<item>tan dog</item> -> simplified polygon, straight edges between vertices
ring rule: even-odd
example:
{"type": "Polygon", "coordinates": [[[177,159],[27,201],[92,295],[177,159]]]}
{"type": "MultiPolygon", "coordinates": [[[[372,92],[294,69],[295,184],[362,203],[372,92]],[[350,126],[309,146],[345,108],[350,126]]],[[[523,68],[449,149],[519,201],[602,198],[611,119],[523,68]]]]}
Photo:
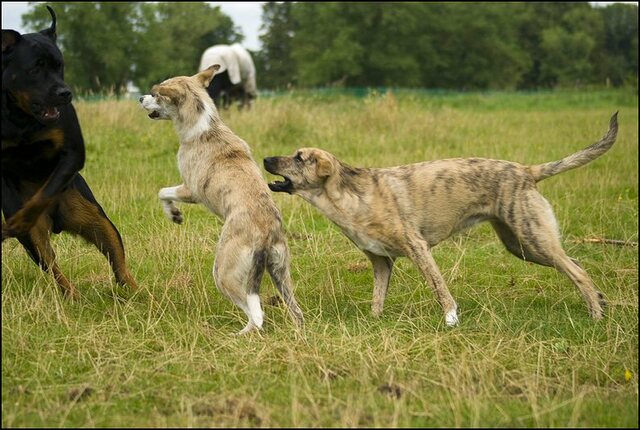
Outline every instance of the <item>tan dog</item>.
{"type": "Polygon", "coordinates": [[[162,188],[159,193],[166,216],[175,223],[182,223],[182,215],[173,202],[201,203],[224,220],[213,271],[217,287],[247,314],[249,321],[240,334],[263,327],[263,314],[258,294],[265,267],[288,307],[291,316],[296,323],[303,325],[303,315],[293,295],[289,266],[290,258],[279,211],[246,142],[233,133],[221,120],[213,102],[206,90],[219,66],[215,65],[191,77],[174,77],[154,86],[150,94],[139,98],[142,105],[152,119],[172,119],[179,138],[178,165],[184,184],[173,187],[162,188]]]}
{"type": "Polygon", "coordinates": [[[382,311],[395,257],[407,256],[416,264],[434,291],[444,311],[446,324],[452,326],[457,324],[457,307],[431,254],[431,248],[456,232],[482,221],[489,221],[508,250],[521,259],[552,267],[567,275],[579,289],[593,318],[602,319],[605,301],[583,269],[565,253],[561,246],[557,223],[549,203],[536,189],[536,182],[570,169],[584,165],[607,151],[615,141],[618,127],[617,112],[611,118],[609,132],[598,142],[561,160],[533,166],[525,166],[514,162],[476,158],[440,160],[387,168],[355,168],[347,165],[328,152],[314,148],[302,148],[291,157],[272,157],[264,159],[264,167],[270,173],[282,176],[284,180],[269,184],[270,190],[298,195],[313,205],[334,222],[370,259],[374,273],[373,313],[378,316],[382,311]]]}

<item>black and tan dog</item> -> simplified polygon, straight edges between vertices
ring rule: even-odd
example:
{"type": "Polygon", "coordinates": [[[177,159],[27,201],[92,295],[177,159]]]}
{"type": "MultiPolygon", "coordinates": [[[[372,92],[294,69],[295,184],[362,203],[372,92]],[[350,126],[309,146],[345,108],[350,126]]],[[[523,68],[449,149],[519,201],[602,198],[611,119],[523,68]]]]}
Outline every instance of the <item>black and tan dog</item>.
{"type": "Polygon", "coordinates": [[[598,142],[561,160],[533,166],[525,166],[514,162],[476,158],[440,160],[387,168],[355,168],[347,165],[328,152],[314,148],[302,148],[291,157],[272,157],[264,159],[264,167],[270,173],[282,176],[284,180],[269,184],[271,190],[298,195],[313,205],[334,222],[370,259],[374,273],[373,313],[378,316],[382,310],[395,258],[403,255],[411,258],[433,289],[444,312],[447,325],[457,325],[457,307],[432,256],[431,248],[456,232],[482,221],[489,221],[508,250],[521,259],[552,267],[567,275],[578,288],[587,304],[592,317],[602,319],[604,300],[585,271],[562,250],[557,223],[549,203],[536,189],[536,183],[546,178],[586,164],[606,152],[615,142],[618,126],[616,112],[611,119],[608,133],[598,142]]]}
{"type": "Polygon", "coordinates": [[[77,290],[62,273],[55,262],[55,255],[50,243],[50,234],[65,231],[78,234],[96,246],[108,258],[118,282],[136,289],[136,284],[125,264],[125,253],[119,232],[106,215],[80,173],[85,161],[85,147],[78,118],[71,102],[73,95],[63,79],[63,57],[56,44],[56,15],[47,5],[53,21],[50,28],[39,32],[22,35],[12,30],[2,30],[2,211],[5,220],[2,224],[2,241],[13,236],[25,247],[32,259],[44,269],[50,271],[64,293],[71,296],[77,296],[77,290]]]}

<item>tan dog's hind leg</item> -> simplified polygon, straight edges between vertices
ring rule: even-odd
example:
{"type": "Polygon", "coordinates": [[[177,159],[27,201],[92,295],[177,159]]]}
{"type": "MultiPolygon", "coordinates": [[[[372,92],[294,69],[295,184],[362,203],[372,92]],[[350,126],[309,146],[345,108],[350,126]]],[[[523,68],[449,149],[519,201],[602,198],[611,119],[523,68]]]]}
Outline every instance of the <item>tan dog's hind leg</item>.
{"type": "Polygon", "coordinates": [[[293,294],[293,289],[290,272],[290,258],[288,249],[285,243],[280,243],[273,246],[268,254],[267,269],[271,277],[273,282],[280,293],[287,307],[293,321],[301,328],[304,323],[304,318],[302,313],[293,294]]]}
{"type": "Polygon", "coordinates": [[[427,243],[423,239],[410,238],[407,244],[406,255],[416,264],[423,275],[434,292],[438,301],[443,309],[447,326],[454,326],[458,324],[457,311],[457,304],[451,295],[447,286],[432,255],[427,243]]]}
{"type": "Polygon", "coordinates": [[[256,267],[255,250],[248,246],[238,237],[230,234],[223,228],[218,246],[214,265],[213,274],[217,288],[246,314],[248,318],[248,324],[237,334],[245,334],[255,329],[261,329],[263,324],[263,314],[260,303],[259,292],[259,282],[264,272],[264,262],[260,267],[256,267]]]}
{"type": "Polygon", "coordinates": [[[391,276],[394,263],[394,259],[389,257],[381,256],[365,251],[364,252],[372,263],[374,276],[374,286],[372,306],[372,312],[374,316],[379,316],[382,314],[387,291],[391,276]]]}

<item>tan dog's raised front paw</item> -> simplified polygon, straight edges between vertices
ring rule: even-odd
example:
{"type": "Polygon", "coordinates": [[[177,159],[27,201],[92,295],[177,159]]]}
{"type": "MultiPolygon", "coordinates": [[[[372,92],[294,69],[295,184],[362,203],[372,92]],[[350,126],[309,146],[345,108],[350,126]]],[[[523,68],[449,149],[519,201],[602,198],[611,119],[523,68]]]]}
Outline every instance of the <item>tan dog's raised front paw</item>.
{"type": "Polygon", "coordinates": [[[171,202],[167,202],[163,201],[163,210],[167,218],[174,223],[178,224],[182,224],[183,220],[183,216],[180,210],[171,202]]]}
{"type": "Polygon", "coordinates": [[[171,210],[171,221],[177,224],[181,224],[183,221],[183,217],[181,212],[178,208],[174,206],[171,210]]]}

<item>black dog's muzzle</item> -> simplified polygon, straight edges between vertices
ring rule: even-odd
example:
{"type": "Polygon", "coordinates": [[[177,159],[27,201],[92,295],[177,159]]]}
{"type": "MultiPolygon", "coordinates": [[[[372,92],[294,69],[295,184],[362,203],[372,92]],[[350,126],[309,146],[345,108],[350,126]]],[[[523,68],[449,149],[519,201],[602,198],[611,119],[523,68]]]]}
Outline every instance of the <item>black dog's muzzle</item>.
{"type": "Polygon", "coordinates": [[[45,100],[41,102],[33,101],[31,108],[32,113],[39,121],[46,123],[51,123],[57,121],[60,116],[60,107],[67,105],[72,102],[72,92],[67,86],[59,86],[49,93],[52,94],[45,100]]]}

